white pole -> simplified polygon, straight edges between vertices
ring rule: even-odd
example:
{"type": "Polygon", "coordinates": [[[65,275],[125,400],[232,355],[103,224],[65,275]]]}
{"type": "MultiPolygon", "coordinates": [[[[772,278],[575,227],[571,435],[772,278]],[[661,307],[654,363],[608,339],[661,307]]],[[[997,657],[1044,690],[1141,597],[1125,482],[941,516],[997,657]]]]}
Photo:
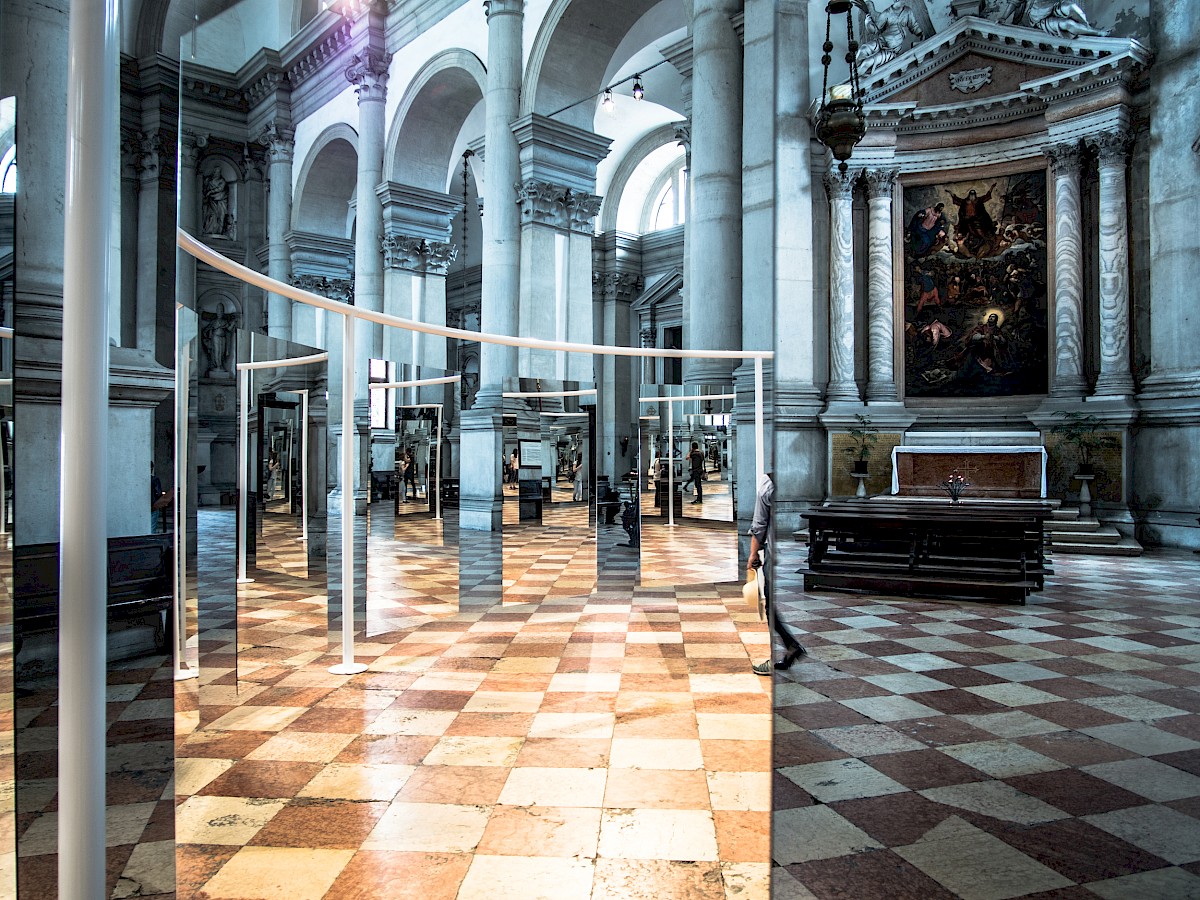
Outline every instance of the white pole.
{"type": "Polygon", "coordinates": [[[675,527],[674,514],[674,477],[673,470],[674,466],[673,403],[667,402],[668,437],[667,446],[668,468],[668,495],[667,499],[668,509],[668,527],[675,527]]]}
{"type": "Polygon", "coordinates": [[[763,358],[754,358],[755,430],[755,443],[756,489],[759,482],[765,473],[765,447],[763,373],[763,358]]]}
{"type": "Polygon", "coordinates": [[[308,538],[308,464],[309,442],[308,436],[309,414],[309,389],[298,391],[301,395],[302,420],[301,425],[301,474],[302,540],[307,546],[308,538]]]}
{"type": "Polygon", "coordinates": [[[248,577],[247,568],[248,493],[249,473],[248,419],[249,415],[249,387],[250,371],[246,369],[238,369],[239,387],[239,437],[238,444],[239,456],[238,479],[238,525],[237,544],[238,584],[251,583],[255,580],[248,577]]]}
{"type": "Polygon", "coordinates": [[[442,520],[441,476],[442,464],[443,416],[443,404],[438,403],[437,408],[437,447],[435,477],[436,505],[435,519],[442,520]]]}
{"type": "Polygon", "coordinates": [[[65,226],[63,279],[61,429],[60,548],[58,822],[58,893],[68,900],[106,897],[106,719],[108,415],[108,284],[111,213],[107,192],[97,190],[118,166],[118,0],[74,0],[69,7],[66,116],[65,226]]]}
{"type": "MultiPolygon", "coordinates": [[[[187,487],[185,474],[188,470],[188,392],[190,384],[190,354],[185,348],[177,363],[175,419],[174,509],[173,541],[175,556],[174,598],[175,602],[172,626],[174,647],[174,680],[179,681],[198,677],[198,669],[188,669],[186,654],[187,589],[186,558],[187,487]]],[[[179,324],[181,305],[176,306],[176,334],[180,331],[179,324]]]]}
{"type": "Polygon", "coordinates": [[[342,616],[342,663],[329,668],[331,674],[352,675],[367,670],[367,665],[355,662],[354,644],[354,456],[352,443],[354,436],[354,414],[353,401],[356,378],[355,355],[356,351],[355,320],[349,316],[343,316],[342,375],[342,437],[340,449],[341,531],[341,563],[342,581],[341,594],[342,616]]]}

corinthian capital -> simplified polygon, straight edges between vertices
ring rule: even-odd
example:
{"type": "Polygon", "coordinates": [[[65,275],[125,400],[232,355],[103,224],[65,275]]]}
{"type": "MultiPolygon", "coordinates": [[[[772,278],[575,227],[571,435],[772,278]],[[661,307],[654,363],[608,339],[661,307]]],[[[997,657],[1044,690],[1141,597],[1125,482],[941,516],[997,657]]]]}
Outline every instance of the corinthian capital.
{"type": "Polygon", "coordinates": [[[899,171],[899,169],[887,169],[868,170],[864,172],[863,177],[867,189],[869,199],[884,198],[891,198],[899,171]]]}
{"type": "Polygon", "coordinates": [[[445,276],[448,272],[449,267],[457,257],[457,246],[450,242],[426,241],[424,253],[425,273],[434,275],[445,276]]]}
{"type": "Polygon", "coordinates": [[[525,0],[484,0],[483,6],[484,6],[485,15],[489,20],[493,15],[514,14],[522,14],[525,0]]]}
{"type": "Polygon", "coordinates": [[[267,147],[268,157],[271,163],[282,162],[292,162],[295,144],[293,129],[270,122],[264,129],[258,141],[267,147]]]}
{"type": "Polygon", "coordinates": [[[836,168],[830,168],[825,174],[823,179],[825,188],[830,201],[848,200],[852,197],[855,180],[858,176],[858,172],[850,172],[842,173],[836,168]]]}
{"type": "Polygon", "coordinates": [[[1052,172],[1056,175],[1069,175],[1078,173],[1081,166],[1082,149],[1079,143],[1071,141],[1041,147],[1043,154],[1048,158],[1052,172]]]}
{"type": "Polygon", "coordinates": [[[1123,166],[1127,162],[1134,140],[1133,135],[1125,129],[1119,128],[1103,132],[1086,138],[1087,145],[1097,154],[1100,166],[1123,166]]]}
{"type": "Polygon", "coordinates": [[[565,197],[566,211],[570,229],[576,232],[590,234],[594,233],[594,219],[598,215],[602,202],[602,197],[584,193],[573,193],[568,191],[565,197]]]}
{"type": "Polygon", "coordinates": [[[389,65],[393,55],[368,47],[360,53],[354,55],[350,64],[345,71],[346,78],[356,86],[359,102],[385,99],[389,65]]]}

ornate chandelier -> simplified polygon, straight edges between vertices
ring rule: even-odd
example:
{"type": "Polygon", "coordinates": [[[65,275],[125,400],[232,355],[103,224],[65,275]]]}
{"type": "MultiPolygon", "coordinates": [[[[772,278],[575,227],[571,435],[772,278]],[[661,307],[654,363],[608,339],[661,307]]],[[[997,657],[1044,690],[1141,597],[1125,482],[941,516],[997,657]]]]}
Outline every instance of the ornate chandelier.
{"type": "Polygon", "coordinates": [[[829,0],[826,7],[827,19],[826,36],[822,50],[823,80],[820,106],[817,115],[817,137],[840,163],[839,169],[843,174],[848,170],[847,162],[854,148],[864,138],[866,127],[857,61],[858,44],[854,35],[851,0],[829,0]],[[829,88],[828,83],[829,70],[834,46],[831,40],[832,15],[846,15],[847,45],[846,58],[850,72],[849,82],[829,88]]]}

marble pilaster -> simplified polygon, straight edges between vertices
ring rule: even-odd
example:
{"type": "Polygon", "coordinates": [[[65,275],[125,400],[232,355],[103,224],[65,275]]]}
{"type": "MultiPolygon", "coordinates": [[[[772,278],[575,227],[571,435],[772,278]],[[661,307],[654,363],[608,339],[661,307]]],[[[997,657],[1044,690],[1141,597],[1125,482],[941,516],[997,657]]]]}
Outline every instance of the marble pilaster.
{"type": "Polygon", "coordinates": [[[164,225],[165,211],[160,203],[160,184],[167,155],[174,152],[174,146],[167,143],[165,135],[160,131],[137,134],[136,166],[138,173],[136,311],[135,320],[134,346],[140,350],[154,352],[156,343],[158,291],[158,245],[164,225]]]}
{"type": "Polygon", "coordinates": [[[868,381],[866,396],[868,403],[896,403],[898,398],[894,367],[894,331],[892,215],[893,195],[898,169],[881,169],[866,172],[864,176],[868,195],[868,381]]]}
{"type": "Polygon", "coordinates": [[[1080,187],[1081,149],[1077,143],[1064,143],[1042,148],[1050,162],[1055,200],[1054,238],[1055,242],[1055,365],[1051,396],[1068,399],[1080,399],[1088,391],[1083,365],[1083,287],[1081,191],[1080,187]]]}
{"type": "MultiPolygon", "coordinates": [[[[260,140],[267,147],[269,167],[269,191],[267,215],[268,237],[268,273],[272,278],[287,283],[291,276],[290,251],[285,237],[290,227],[292,204],[292,176],[294,149],[294,131],[288,127],[272,123],[265,128],[260,140]]],[[[268,296],[268,336],[292,340],[292,304],[286,298],[273,294],[268,296]]]]}
{"type": "MultiPolygon", "coordinates": [[[[692,48],[692,151],[689,178],[691,196],[688,222],[689,240],[689,268],[685,280],[692,285],[691,301],[691,315],[684,316],[684,346],[689,349],[723,350],[740,348],[742,332],[741,176],[742,168],[742,45],[731,18],[742,6],[734,0],[694,0],[691,24],[692,48]]],[[[684,360],[685,383],[728,383],[737,364],[734,360],[684,360]]]]}
{"type": "Polygon", "coordinates": [[[1129,307],[1129,247],[1126,172],[1132,137],[1125,129],[1117,129],[1089,138],[1088,143],[1098,155],[1099,177],[1100,348],[1100,371],[1095,390],[1095,399],[1128,396],[1134,391],[1130,366],[1129,307]]]}
{"type": "MultiPolygon", "coordinates": [[[[200,154],[208,144],[207,134],[184,131],[180,137],[180,167],[178,175],[178,186],[179,206],[178,219],[179,227],[193,234],[198,231],[198,181],[197,166],[200,154]]],[[[195,309],[196,297],[196,262],[194,257],[180,249],[176,251],[176,294],[178,302],[191,309],[195,309]]]]}
{"type": "Polygon", "coordinates": [[[858,173],[843,173],[831,168],[825,175],[824,181],[830,205],[830,248],[829,321],[830,377],[826,393],[827,402],[860,403],[861,399],[855,377],[854,363],[855,337],[852,204],[854,182],[858,173]]]}

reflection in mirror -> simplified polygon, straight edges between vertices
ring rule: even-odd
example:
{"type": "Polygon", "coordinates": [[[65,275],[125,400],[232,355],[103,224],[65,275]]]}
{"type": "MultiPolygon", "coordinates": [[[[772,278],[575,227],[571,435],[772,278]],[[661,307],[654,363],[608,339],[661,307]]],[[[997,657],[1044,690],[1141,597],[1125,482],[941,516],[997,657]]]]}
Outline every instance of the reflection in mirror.
{"type": "Polygon", "coordinates": [[[642,454],[647,464],[641,475],[641,577],[643,586],[733,582],[739,578],[734,415],[735,395],[730,385],[649,385],[643,385],[640,393],[642,454]]]}
{"type": "Polygon", "coordinates": [[[15,803],[13,629],[12,557],[13,393],[12,337],[14,284],[14,246],[16,161],[15,134],[16,97],[0,98],[0,328],[5,329],[0,334],[0,897],[16,897],[16,814],[15,803]]]}
{"type": "Polygon", "coordinates": [[[597,387],[597,434],[595,499],[598,586],[600,591],[619,595],[631,593],[638,582],[640,552],[639,473],[642,467],[635,391],[639,384],[643,360],[636,357],[615,356],[598,359],[597,365],[605,377],[597,387]]]}
{"type": "Polygon", "coordinates": [[[448,435],[456,424],[454,397],[460,386],[456,377],[442,370],[375,359],[370,362],[372,446],[368,512],[366,633],[371,640],[400,640],[402,635],[382,636],[410,629],[435,617],[458,612],[459,567],[458,548],[458,464],[448,451],[448,435]]]}
{"type": "Polygon", "coordinates": [[[593,530],[595,489],[594,448],[596,392],[592,384],[544,379],[512,379],[504,394],[504,458],[497,461],[504,473],[503,534],[503,601],[528,603],[550,598],[588,595],[596,588],[596,536],[593,530]]]}

